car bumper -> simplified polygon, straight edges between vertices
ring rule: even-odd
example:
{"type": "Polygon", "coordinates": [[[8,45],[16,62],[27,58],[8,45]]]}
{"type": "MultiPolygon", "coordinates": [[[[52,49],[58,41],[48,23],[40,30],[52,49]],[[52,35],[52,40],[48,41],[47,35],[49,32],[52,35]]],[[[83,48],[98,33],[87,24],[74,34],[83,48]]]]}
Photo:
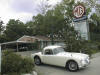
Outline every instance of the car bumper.
{"type": "Polygon", "coordinates": [[[83,68],[88,67],[88,65],[92,62],[89,60],[85,62],[83,62],[79,65],[79,69],[83,68]]]}

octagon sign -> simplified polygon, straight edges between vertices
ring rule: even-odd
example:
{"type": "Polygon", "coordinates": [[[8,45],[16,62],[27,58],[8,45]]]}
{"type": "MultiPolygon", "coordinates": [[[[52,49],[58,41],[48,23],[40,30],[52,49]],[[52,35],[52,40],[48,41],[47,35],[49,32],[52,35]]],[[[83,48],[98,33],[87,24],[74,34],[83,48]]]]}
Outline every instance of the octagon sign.
{"type": "Polygon", "coordinates": [[[76,18],[80,18],[84,15],[85,11],[85,7],[82,5],[78,5],[74,8],[73,13],[76,18]]]}

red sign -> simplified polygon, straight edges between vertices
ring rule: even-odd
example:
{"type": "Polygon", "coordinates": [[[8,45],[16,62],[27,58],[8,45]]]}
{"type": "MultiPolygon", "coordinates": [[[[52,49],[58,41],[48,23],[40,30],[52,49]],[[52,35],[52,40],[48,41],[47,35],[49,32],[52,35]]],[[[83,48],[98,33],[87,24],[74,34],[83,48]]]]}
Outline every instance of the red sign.
{"type": "Polygon", "coordinates": [[[84,15],[85,11],[85,7],[82,5],[77,5],[74,9],[73,13],[76,18],[80,18],[84,15]]]}

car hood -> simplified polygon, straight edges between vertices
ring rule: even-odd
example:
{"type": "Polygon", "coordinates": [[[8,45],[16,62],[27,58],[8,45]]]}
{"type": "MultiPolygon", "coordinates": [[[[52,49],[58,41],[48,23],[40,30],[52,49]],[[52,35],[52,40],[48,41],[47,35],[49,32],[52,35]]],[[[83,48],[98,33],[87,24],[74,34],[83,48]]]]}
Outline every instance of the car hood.
{"type": "Polygon", "coordinates": [[[72,52],[74,53],[66,52],[60,52],[62,53],[58,53],[57,55],[69,57],[79,58],[82,59],[89,58],[89,55],[81,53],[76,53],[72,52]]]}

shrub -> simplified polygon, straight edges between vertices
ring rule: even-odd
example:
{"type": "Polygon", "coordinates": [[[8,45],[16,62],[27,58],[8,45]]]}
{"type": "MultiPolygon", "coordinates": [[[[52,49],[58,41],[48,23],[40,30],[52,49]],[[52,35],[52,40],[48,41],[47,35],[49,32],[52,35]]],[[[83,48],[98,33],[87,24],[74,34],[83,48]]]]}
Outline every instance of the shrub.
{"type": "Polygon", "coordinates": [[[100,44],[96,42],[83,40],[78,40],[73,42],[71,42],[73,43],[66,46],[67,47],[66,51],[73,52],[81,52],[87,54],[89,54],[91,57],[91,55],[100,51],[100,44]]]}
{"type": "Polygon", "coordinates": [[[100,52],[100,43],[98,43],[98,48],[100,52]]]}
{"type": "Polygon", "coordinates": [[[20,70],[21,72],[26,73],[30,72],[34,69],[33,66],[34,68],[33,60],[29,58],[24,58],[22,61],[21,66],[22,68],[20,70]]]}
{"type": "Polygon", "coordinates": [[[98,45],[98,43],[96,42],[90,41],[86,41],[85,43],[84,41],[82,48],[83,46],[83,52],[84,52],[90,55],[90,56],[95,53],[99,52],[98,45]]]}
{"type": "Polygon", "coordinates": [[[27,73],[33,71],[34,65],[32,59],[28,58],[23,58],[19,55],[16,54],[12,52],[7,51],[3,53],[2,58],[1,72],[1,74],[8,74],[13,75],[14,72],[14,75],[20,75],[20,73],[27,73]]]}

